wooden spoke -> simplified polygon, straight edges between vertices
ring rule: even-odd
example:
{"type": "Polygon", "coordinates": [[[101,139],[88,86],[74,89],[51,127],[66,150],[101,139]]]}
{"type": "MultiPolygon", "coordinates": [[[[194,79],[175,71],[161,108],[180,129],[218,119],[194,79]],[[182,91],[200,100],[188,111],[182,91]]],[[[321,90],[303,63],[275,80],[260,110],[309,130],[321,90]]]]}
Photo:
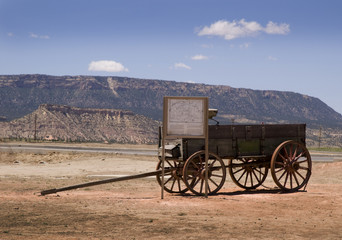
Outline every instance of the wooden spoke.
{"type": "Polygon", "coordinates": [[[298,146],[297,144],[295,150],[294,155],[294,159],[297,155],[298,146]]]}
{"type": "Polygon", "coordinates": [[[298,168],[304,170],[309,171],[309,168],[307,167],[298,166],[300,167],[298,168]]]}
{"type": "MultiPolygon", "coordinates": [[[[194,186],[193,187],[197,185],[201,179],[199,177],[196,182],[190,186],[194,186]]],[[[195,179],[196,179],[196,178],[195,177],[195,179]]]]}
{"type": "Polygon", "coordinates": [[[222,178],[223,176],[224,175],[211,174],[211,175],[215,177],[222,178]]]}
{"type": "Polygon", "coordinates": [[[297,178],[296,173],[297,172],[293,172],[293,175],[296,182],[297,186],[300,185],[300,184],[297,178]]]}
{"type": "MultiPolygon", "coordinates": [[[[181,162],[170,160],[165,160],[164,164],[168,166],[164,168],[167,168],[172,171],[167,173],[164,176],[164,190],[170,193],[178,193],[182,194],[189,190],[188,189],[185,184],[183,180],[182,171],[183,167],[183,163],[181,162]]],[[[162,178],[161,174],[157,174],[159,175],[156,175],[157,180],[160,186],[162,185],[162,178]]],[[[162,163],[163,162],[159,161],[156,169],[158,170],[162,169],[162,163]]]]}
{"type": "Polygon", "coordinates": [[[301,164],[302,163],[308,162],[308,159],[305,159],[301,161],[296,161],[297,164],[301,164]]]}
{"type": "MultiPolygon", "coordinates": [[[[280,156],[283,160],[283,162],[287,162],[289,160],[281,154],[279,152],[279,158],[280,156]]],[[[279,163],[280,163],[280,162],[279,161],[279,163]]]]}
{"type": "Polygon", "coordinates": [[[278,165],[282,165],[280,166],[285,167],[285,163],[277,161],[275,164],[278,165]]]}
{"type": "Polygon", "coordinates": [[[253,179],[252,172],[249,173],[250,177],[251,185],[255,185],[253,183],[253,179]]]}
{"type": "Polygon", "coordinates": [[[300,174],[296,169],[295,171],[304,181],[305,179],[305,177],[300,174]]]}
{"type": "MultiPolygon", "coordinates": [[[[260,181],[259,177],[257,176],[255,172],[257,172],[256,168],[252,173],[257,181],[260,181]]],[[[260,171],[259,173],[261,174],[260,171]]]]}
{"type": "Polygon", "coordinates": [[[284,183],[284,186],[286,186],[288,178],[289,172],[286,171],[286,175],[284,183]]]}
{"type": "MultiPolygon", "coordinates": [[[[170,167],[172,168],[175,167],[175,166],[171,164],[168,160],[165,160],[165,164],[166,162],[169,166],[170,167]]],[[[165,167],[166,167],[166,166],[165,165],[165,167]]]]}
{"type": "Polygon", "coordinates": [[[263,173],[265,172],[260,171],[258,168],[254,168],[255,172],[258,172],[260,176],[265,174],[263,173]]]}
{"type": "Polygon", "coordinates": [[[212,182],[216,187],[220,187],[219,186],[215,181],[214,182],[212,178],[207,179],[212,182]]]}
{"type": "Polygon", "coordinates": [[[304,152],[302,152],[297,156],[295,157],[293,161],[296,161],[302,157],[303,157],[304,152]]]}
{"type": "Polygon", "coordinates": [[[267,164],[262,164],[266,161],[262,159],[231,159],[228,164],[229,168],[229,173],[234,183],[240,187],[246,189],[254,189],[260,186],[265,180],[268,172],[268,168],[267,164]],[[252,164],[255,163],[255,165],[252,164]]]}
{"type": "Polygon", "coordinates": [[[292,160],[293,156],[293,151],[292,153],[293,146],[291,143],[289,146],[289,159],[292,160]]]}
{"type": "Polygon", "coordinates": [[[283,148],[285,154],[285,158],[286,160],[290,158],[289,157],[286,147],[283,148]]]}
{"type": "MultiPolygon", "coordinates": [[[[172,179],[174,179],[172,176],[163,183],[166,184],[172,179]]],[[[164,177],[165,177],[165,176],[164,175],[164,177]]]]}
{"type": "Polygon", "coordinates": [[[200,193],[202,194],[203,187],[204,179],[201,179],[200,193]]]}
{"type": "Polygon", "coordinates": [[[181,181],[178,177],[177,181],[178,183],[178,188],[179,192],[181,192],[181,188],[182,190],[181,185],[181,181]]]}
{"type": "Polygon", "coordinates": [[[192,164],[195,168],[199,169],[201,168],[192,161],[191,162],[191,166],[192,164]]]}
{"type": "Polygon", "coordinates": [[[244,186],[248,185],[247,184],[249,173],[246,171],[247,174],[246,175],[244,186]]]}
{"type": "Polygon", "coordinates": [[[212,168],[217,160],[216,158],[208,167],[208,168],[212,168]]]}
{"type": "Polygon", "coordinates": [[[279,182],[282,178],[287,172],[288,171],[283,171],[282,175],[278,178],[278,180],[279,182]]]}
{"type": "MultiPolygon", "coordinates": [[[[244,170],[243,174],[239,177],[238,181],[240,181],[245,174],[246,173],[248,172],[244,169],[242,170],[244,170]]],[[[246,176],[246,178],[247,178],[247,177],[246,176]]]]}
{"type": "Polygon", "coordinates": [[[312,169],[311,157],[308,151],[304,145],[293,140],[289,140],[284,142],[277,147],[272,156],[271,163],[271,171],[273,179],[277,186],[283,190],[288,191],[296,191],[300,189],[306,185],[311,175],[311,167],[312,169]],[[283,164],[279,162],[279,158],[283,160],[283,164]]]}
{"type": "Polygon", "coordinates": [[[283,171],[285,168],[285,164],[284,166],[275,171],[277,173],[283,171]]]}
{"type": "Polygon", "coordinates": [[[171,191],[173,191],[174,185],[176,181],[176,179],[173,179],[173,181],[171,187],[171,191]]]}
{"type": "Polygon", "coordinates": [[[203,165],[202,157],[204,156],[198,155],[198,159],[200,160],[200,166],[203,165]]]}
{"type": "MultiPolygon", "coordinates": [[[[206,186],[205,177],[206,173],[205,166],[205,151],[199,151],[190,156],[187,160],[184,165],[183,172],[183,176],[185,184],[189,190],[193,193],[197,195],[205,195],[205,184],[206,186]],[[192,175],[195,175],[197,179],[194,181],[192,175]]],[[[222,187],[225,181],[226,177],[226,169],[224,164],[221,158],[215,154],[209,153],[208,164],[208,194],[214,194],[218,192],[222,187]]]]}
{"type": "Polygon", "coordinates": [[[238,173],[238,172],[246,170],[244,168],[240,168],[240,169],[232,173],[234,174],[238,173]]]}

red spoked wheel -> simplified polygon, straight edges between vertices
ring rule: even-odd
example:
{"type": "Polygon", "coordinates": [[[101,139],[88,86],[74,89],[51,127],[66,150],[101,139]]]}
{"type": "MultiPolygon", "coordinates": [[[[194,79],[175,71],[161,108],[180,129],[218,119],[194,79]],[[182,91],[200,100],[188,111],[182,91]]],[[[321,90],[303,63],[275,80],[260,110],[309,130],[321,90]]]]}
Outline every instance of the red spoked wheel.
{"type": "MultiPolygon", "coordinates": [[[[205,177],[206,173],[205,164],[205,151],[199,151],[190,156],[185,163],[183,171],[183,178],[186,185],[189,190],[193,193],[197,195],[205,195],[205,177]]],[[[226,179],[226,169],[223,160],[218,156],[212,153],[209,153],[208,164],[208,193],[209,195],[217,193],[222,187],[226,179]]]]}
{"type": "MultiPolygon", "coordinates": [[[[182,173],[184,163],[182,162],[171,160],[165,160],[164,165],[165,170],[172,170],[169,172],[165,173],[164,178],[164,190],[170,193],[184,193],[188,191],[188,189],[183,180],[182,173]]],[[[162,176],[163,175],[159,174],[156,177],[158,182],[161,187],[162,184],[162,176]]],[[[162,161],[160,160],[157,165],[157,170],[161,170],[162,168],[162,161]]]]}
{"type": "Polygon", "coordinates": [[[311,171],[312,167],[311,157],[307,149],[303,144],[291,140],[284,142],[277,147],[272,156],[271,163],[271,170],[272,176],[274,181],[278,187],[285,191],[296,191],[300,189],[307,184],[311,175],[311,171]]]}

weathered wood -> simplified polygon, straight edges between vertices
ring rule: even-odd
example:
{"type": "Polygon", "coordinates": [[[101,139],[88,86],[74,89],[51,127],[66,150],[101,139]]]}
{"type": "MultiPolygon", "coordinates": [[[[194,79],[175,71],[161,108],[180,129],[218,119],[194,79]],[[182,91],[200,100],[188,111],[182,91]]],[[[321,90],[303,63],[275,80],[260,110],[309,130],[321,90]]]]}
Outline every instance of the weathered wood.
{"type": "MultiPolygon", "coordinates": [[[[264,155],[268,158],[270,158],[277,147],[284,141],[291,140],[301,143],[305,145],[305,138],[306,124],[261,124],[259,125],[213,125],[209,126],[209,151],[216,154],[222,158],[236,158],[253,155],[255,156],[264,155]]],[[[186,160],[189,156],[198,151],[203,149],[204,145],[204,141],[200,139],[183,139],[182,145],[183,155],[183,160],[186,160]]]]}
{"type": "MultiPolygon", "coordinates": [[[[70,186],[56,189],[57,188],[41,191],[41,194],[42,196],[59,192],[71,190],[81,188],[87,187],[104,184],[116,182],[121,181],[129,180],[147,177],[151,176],[155,176],[162,173],[162,170],[158,170],[156,171],[128,176],[121,177],[108,179],[97,181],[91,182],[75,185],[70,186]]],[[[165,173],[167,173],[171,171],[170,169],[165,169],[165,173]]]]}

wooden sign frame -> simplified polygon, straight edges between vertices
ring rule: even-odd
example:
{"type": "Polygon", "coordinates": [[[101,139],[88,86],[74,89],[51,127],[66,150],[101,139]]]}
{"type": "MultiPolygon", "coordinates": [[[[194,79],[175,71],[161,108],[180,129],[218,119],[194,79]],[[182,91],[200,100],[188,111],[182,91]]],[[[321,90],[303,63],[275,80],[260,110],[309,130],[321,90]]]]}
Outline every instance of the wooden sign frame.
{"type": "Polygon", "coordinates": [[[208,116],[209,102],[207,97],[164,97],[163,108],[163,119],[162,142],[162,183],[161,198],[164,199],[164,177],[165,171],[164,167],[165,157],[165,139],[195,138],[205,138],[205,167],[206,171],[205,178],[205,196],[208,197],[208,155],[209,157],[208,148],[208,116]]]}
{"type": "Polygon", "coordinates": [[[164,97],[163,125],[164,133],[166,138],[205,138],[206,130],[208,123],[208,97],[164,97]]]}

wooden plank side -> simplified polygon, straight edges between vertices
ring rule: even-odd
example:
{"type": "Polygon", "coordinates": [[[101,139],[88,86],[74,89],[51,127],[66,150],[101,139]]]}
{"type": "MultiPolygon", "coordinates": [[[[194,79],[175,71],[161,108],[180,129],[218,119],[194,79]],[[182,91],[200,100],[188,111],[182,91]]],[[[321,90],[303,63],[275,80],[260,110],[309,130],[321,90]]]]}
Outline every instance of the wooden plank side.
{"type": "MultiPolygon", "coordinates": [[[[216,154],[221,157],[229,157],[234,156],[236,155],[236,151],[232,146],[233,144],[231,139],[209,139],[209,152],[211,152],[216,154]]],[[[204,149],[204,145],[205,143],[203,139],[183,139],[183,160],[185,160],[191,156],[192,154],[196,152],[204,149]]]]}
{"type": "MultiPolygon", "coordinates": [[[[305,144],[305,138],[306,124],[263,124],[261,125],[209,125],[209,151],[214,153],[223,158],[232,158],[237,156],[256,155],[264,155],[271,156],[276,148],[283,142],[289,140],[293,140],[305,144]]],[[[200,139],[183,139],[183,147],[184,161],[192,154],[204,148],[204,141],[200,139]]]]}
{"type": "Polygon", "coordinates": [[[262,155],[260,149],[260,140],[255,138],[252,140],[238,139],[237,146],[237,150],[238,150],[237,154],[238,156],[257,155],[262,155]]]}
{"type": "Polygon", "coordinates": [[[305,124],[282,124],[277,125],[265,125],[265,138],[272,138],[281,137],[279,138],[286,137],[304,137],[305,139],[305,132],[306,128],[305,124]]]}
{"type": "Polygon", "coordinates": [[[287,137],[305,137],[306,125],[304,124],[263,124],[259,125],[209,125],[209,139],[227,139],[236,138],[240,139],[257,138],[264,138],[287,137]]]}
{"type": "Polygon", "coordinates": [[[233,125],[209,125],[209,139],[230,139],[233,137],[232,133],[232,129],[233,125]]]}
{"type": "Polygon", "coordinates": [[[269,156],[273,154],[274,150],[282,143],[289,140],[293,140],[297,142],[303,143],[302,140],[302,138],[298,137],[279,137],[275,138],[269,138],[265,139],[264,150],[264,154],[269,156]]]}

